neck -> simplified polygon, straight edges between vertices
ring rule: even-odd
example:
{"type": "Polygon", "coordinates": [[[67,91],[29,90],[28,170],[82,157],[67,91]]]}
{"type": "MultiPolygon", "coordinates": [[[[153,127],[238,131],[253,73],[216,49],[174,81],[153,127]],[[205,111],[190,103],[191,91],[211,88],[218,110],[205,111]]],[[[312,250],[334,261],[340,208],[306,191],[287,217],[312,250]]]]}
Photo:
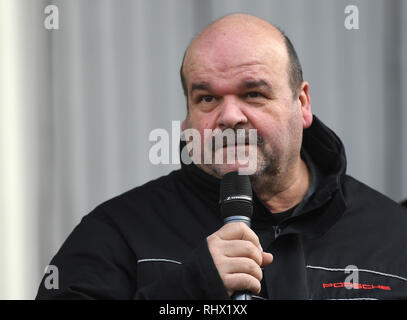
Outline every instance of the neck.
{"type": "Polygon", "coordinates": [[[310,171],[304,161],[299,156],[298,160],[292,169],[284,173],[277,176],[270,176],[264,175],[252,181],[252,184],[257,196],[270,211],[274,213],[284,212],[301,202],[307,192],[310,185],[311,177],[310,171]]]}

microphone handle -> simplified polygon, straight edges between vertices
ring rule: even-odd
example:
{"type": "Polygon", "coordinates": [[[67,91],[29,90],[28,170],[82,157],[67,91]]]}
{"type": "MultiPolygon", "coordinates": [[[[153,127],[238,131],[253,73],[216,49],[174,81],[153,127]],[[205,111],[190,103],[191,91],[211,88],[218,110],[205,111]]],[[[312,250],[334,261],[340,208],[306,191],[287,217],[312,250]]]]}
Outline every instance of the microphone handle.
{"type": "Polygon", "coordinates": [[[252,300],[252,293],[249,291],[238,291],[234,292],[231,298],[233,299],[231,300],[252,300]]]}
{"type": "Polygon", "coordinates": [[[251,220],[250,218],[246,216],[237,215],[235,216],[230,216],[225,218],[224,221],[224,225],[229,223],[238,222],[242,222],[246,224],[250,229],[251,225],[251,220]]]}
{"type": "MultiPolygon", "coordinates": [[[[236,222],[242,222],[251,227],[251,220],[249,217],[245,216],[231,216],[224,219],[224,224],[226,224],[236,222]]],[[[237,291],[232,294],[232,300],[252,300],[252,293],[249,291],[237,291]]]]}

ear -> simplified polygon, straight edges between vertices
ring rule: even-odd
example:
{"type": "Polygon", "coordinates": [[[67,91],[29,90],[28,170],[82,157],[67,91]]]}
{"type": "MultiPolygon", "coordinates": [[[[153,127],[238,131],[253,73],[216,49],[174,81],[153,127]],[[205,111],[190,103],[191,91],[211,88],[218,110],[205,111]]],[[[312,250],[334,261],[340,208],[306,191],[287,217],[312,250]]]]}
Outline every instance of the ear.
{"type": "Polygon", "coordinates": [[[312,116],[311,105],[311,101],[309,93],[309,83],[305,81],[301,85],[300,89],[298,99],[301,109],[303,121],[303,128],[305,129],[311,126],[313,118],[312,116]]]}

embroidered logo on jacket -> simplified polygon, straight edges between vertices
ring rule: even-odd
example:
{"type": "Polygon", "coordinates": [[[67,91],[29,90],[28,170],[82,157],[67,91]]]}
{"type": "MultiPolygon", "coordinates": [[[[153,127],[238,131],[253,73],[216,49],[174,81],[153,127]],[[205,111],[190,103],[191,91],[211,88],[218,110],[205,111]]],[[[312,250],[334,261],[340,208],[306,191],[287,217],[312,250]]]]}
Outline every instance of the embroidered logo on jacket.
{"type": "Polygon", "coordinates": [[[382,285],[364,284],[348,282],[337,282],[333,283],[322,283],[322,288],[326,289],[327,288],[340,288],[355,289],[370,290],[377,289],[382,290],[391,291],[391,287],[389,286],[382,285]]]}

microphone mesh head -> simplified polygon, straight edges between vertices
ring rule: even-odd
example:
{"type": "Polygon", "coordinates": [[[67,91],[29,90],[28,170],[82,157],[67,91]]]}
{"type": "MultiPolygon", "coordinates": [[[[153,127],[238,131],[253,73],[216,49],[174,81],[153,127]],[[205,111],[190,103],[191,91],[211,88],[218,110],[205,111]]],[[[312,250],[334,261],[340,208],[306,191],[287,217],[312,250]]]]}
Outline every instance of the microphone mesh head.
{"type": "Polygon", "coordinates": [[[249,177],[246,175],[239,175],[237,171],[233,172],[230,172],[224,175],[221,181],[220,190],[220,206],[222,218],[224,219],[231,216],[246,216],[251,218],[253,209],[252,198],[252,189],[249,177]]]}

